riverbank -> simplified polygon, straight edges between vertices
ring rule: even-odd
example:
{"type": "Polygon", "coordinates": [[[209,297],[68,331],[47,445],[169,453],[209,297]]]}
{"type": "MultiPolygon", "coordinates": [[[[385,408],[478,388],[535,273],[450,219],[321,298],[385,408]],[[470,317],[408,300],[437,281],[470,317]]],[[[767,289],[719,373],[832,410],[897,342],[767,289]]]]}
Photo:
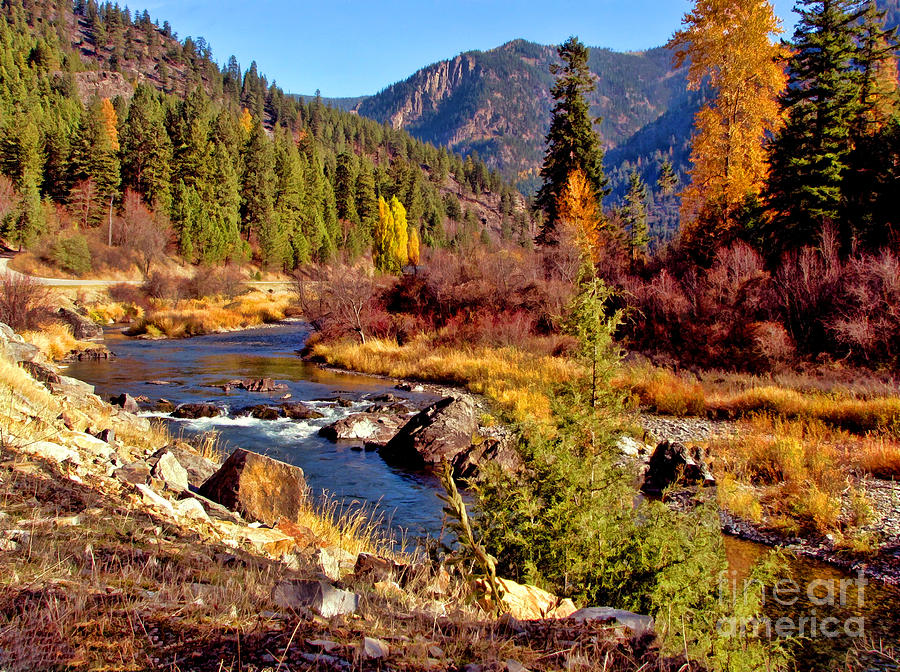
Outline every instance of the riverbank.
{"type": "MultiPolygon", "coordinates": [[[[0,458],[0,664],[12,671],[50,668],[185,669],[197,670],[295,668],[376,670],[388,666],[411,670],[458,670],[471,663],[532,670],[589,669],[591,661],[606,657],[609,670],[627,670],[643,663],[665,671],[682,668],[684,660],[662,658],[651,636],[633,640],[606,620],[547,619],[530,610],[553,597],[531,588],[518,606],[508,605],[515,617],[497,620],[479,607],[466,581],[413,557],[395,554],[353,521],[335,522],[311,510],[290,524],[260,525],[175,484],[179,474],[172,464],[189,464],[188,477],[207,459],[146,420],[102,402],[87,385],[61,375],[42,363],[43,384],[4,357],[0,357],[0,396],[10,400],[1,409],[3,430],[0,458]],[[315,598],[309,603],[298,590],[305,585],[319,586],[317,594],[351,600],[352,608],[329,611],[315,598]],[[141,464],[151,465],[148,477],[141,476],[141,464]]],[[[1,349],[8,353],[9,334],[1,349]]]]}

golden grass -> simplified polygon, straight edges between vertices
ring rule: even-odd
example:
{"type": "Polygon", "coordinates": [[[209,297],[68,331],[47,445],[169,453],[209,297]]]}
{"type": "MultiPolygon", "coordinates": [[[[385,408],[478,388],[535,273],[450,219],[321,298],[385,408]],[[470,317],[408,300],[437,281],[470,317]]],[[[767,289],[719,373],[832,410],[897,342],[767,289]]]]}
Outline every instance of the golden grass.
{"type": "Polygon", "coordinates": [[[521,422],[533,421],[544,422],[552,418],[548,390],[553,386],[574,380],[580,373],[579,365],[567,358],[533,354],[513,347],[475,346],[464,348],[435,345],[430,337],[422,335],[402,346],[387,340],[371,340],[363,345],[346,341],[335,343],[317,343],[311,353],[331,365],[365,373],[462,386],[475,393],[484,395],[493,400],[514,419],[521,422]]]}
{"type": "Polygon", "coordinates": [[[144,314],[129,331],[129,335],[148,335],[154,337],[181,338],[258,326],[283,320],[295,300],[295,295],[289,292],[270,293],[255,291],[233,300],[229,300],[215,297],[211,298],[183,300],[175,302],[156,300],[151,302],[151,309],[144,314]]]}
{"type": "Polygon", "coordinates": [[[894,479],[900,477],[900,441],[882,434],[858,436],[818,419],[787,419],[770,416],[760,416],[744,422],[736,436],[715,441],[710,446],[720,484],[720,505],[733,513],[758,523],[764,513],[773,525],[789,532],[811,530],[821,533],[839,531],[867,525],[870,521],[865,497],[852,485],[858,478],[869,475],[894,479]],[[849,518],[841,518],[841,500],[846,498],[850,511],[849,518]]]}
{"type": "Polygon", "coordinates": [[[45,325],[38,331],[25,331],[21,335],[24,340],[39,348],[44,355],[54,361],[59,361],[71,353],[97,348],[97,344],[78,340],[73,336],[71,327],[61,323],[53,322],[45,325]]]}
{"type": "Polygon", "coordinates": [[[88,311],[88,317],[99,324],[112,324],[143,319],[145,312],[142,306],[129,302],[100,301],[91,305],[88,311]]]}
{"type": "Polygon", "coordinates": [[[729,389],[684,375],[678,375],[669,370],[643,366],[626,368],[614,382],[620,388],[630,391],[642,406],[654,412],[678,416],[699,415],[728,418],[740,418],[762,413],[771,414],[787,419],[818,420],[835,427],[859,433],[888,431],[900,437],[900,396],[874,396],[859,398],[843,391],[833,393],[801,391],[771,384],[759,384],[743,389],[729,389]]]}

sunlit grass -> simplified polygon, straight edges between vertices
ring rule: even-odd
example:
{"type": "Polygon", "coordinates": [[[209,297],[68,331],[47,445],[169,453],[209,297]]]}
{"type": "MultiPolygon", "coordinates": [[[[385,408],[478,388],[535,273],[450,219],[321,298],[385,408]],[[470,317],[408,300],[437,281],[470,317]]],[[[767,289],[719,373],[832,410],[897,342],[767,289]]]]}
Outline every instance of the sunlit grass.
{"type": "Polygon", "coordinates": [[[759,384],[741,389],[723,388],[688,375],[678,375],[669,370],[643,366],[625,368],[614,383],[621,388],[630,391],[642,407],[657,413],[680,416],[708,416],[722,418],[739,418],[765,413],[789,419],[822,421],[834,427],[859,433],[885,431],[900,435],[900,396],[876,396],[856,397],[845,391],[836,391],[831,393],[802,391],[772,384],[759,384]]]}
{"type": "Polygon", "coordinates": [[[210,298],[182,300],[176,302],[156,300],[151,301],[151,307],[128,331],[129,335],[146,335],[154,337],[180,338],[252,327],[277,322],[286,318],[288,309],[294,304],[295,296],[287,292],[274,293],[252,292],[232,300],[214,297],[210,298]]]}
{"type": "Polygon", "coordinates": [[[312,354],[331,365],[366,373],[461,386],[477,394],[482,394],[495,401],[517,421],[546,421],[552,418],[548,390],[555,385],[572,381],[579,373],[579,366],[568,358],[534,354],[512,347],[469,346],[459,347],[436,345],[428,336],[420,336],[405,345],[386,340],[370,340],[364,345],[349,341],[315,344],[312,354]]]}
{"type": "Polygon", "coordinates": [[[43,354],[51,360],[58,361],[64,358],[72,352],[78,352],[99,347],[94,343],[80,341],[73,336],[70,326],[60,323],[53,322],[45,325],[40,330],[26,331],[21,334],[24,340],[39,348],[43,354]]]}

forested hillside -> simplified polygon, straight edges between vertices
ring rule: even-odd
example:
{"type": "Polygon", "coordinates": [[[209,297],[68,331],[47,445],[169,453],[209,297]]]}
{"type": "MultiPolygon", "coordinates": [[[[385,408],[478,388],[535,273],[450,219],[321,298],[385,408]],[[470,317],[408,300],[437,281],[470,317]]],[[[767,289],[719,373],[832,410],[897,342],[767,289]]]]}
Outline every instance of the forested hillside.
{"type": "Polygon", "coordinates": [[[289,269],[305,262],[332,258],[340,251],[353,258],[370,246],[380,198],[402,202],[410,227],[429,245],[463,247],[483,239],[530,237],[530,222],[521,197],[481,162],[458,157],[377,123],[327,106],[318,98],[301,103],[258,72],[255,62],[245,72],[233,57],[221,71],[212,59],[211,47],[201,38],[179,40],[167,22],[160,26],[145,12],[134,15],[116,5],[52,0],[9,0],[3,3],[0,25],[0,127],[4,139],[0,147],[2,236],[15,245],[36,245],[65,265],[89,266],[92,255],[85,252],[84,231],[108,230],[110,243],[129,246],[139,234],[117,221],[145,220],[167,233],[187,260],[211,263],[252,258],[269,269],[289,269]]]}

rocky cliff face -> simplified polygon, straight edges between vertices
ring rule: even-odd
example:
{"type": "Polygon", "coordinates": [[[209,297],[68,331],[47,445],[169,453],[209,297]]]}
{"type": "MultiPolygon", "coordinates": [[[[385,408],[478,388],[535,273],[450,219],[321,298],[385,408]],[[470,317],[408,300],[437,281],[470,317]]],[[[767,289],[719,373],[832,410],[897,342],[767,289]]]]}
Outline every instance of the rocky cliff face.
{"type": "Polygon", "coordinates": [[[395,108],[386,120],[395,128],[401,129],[421,119],[428,113],[436,112],[443,101],[452,95],[462,84],[464,77],[471,76],[475,68],[475,60],[469,55],[460,55],[453,59],[441,62],[419,71],[412,78],[413,88],[411,96],[398,98],[395,108]]]}

